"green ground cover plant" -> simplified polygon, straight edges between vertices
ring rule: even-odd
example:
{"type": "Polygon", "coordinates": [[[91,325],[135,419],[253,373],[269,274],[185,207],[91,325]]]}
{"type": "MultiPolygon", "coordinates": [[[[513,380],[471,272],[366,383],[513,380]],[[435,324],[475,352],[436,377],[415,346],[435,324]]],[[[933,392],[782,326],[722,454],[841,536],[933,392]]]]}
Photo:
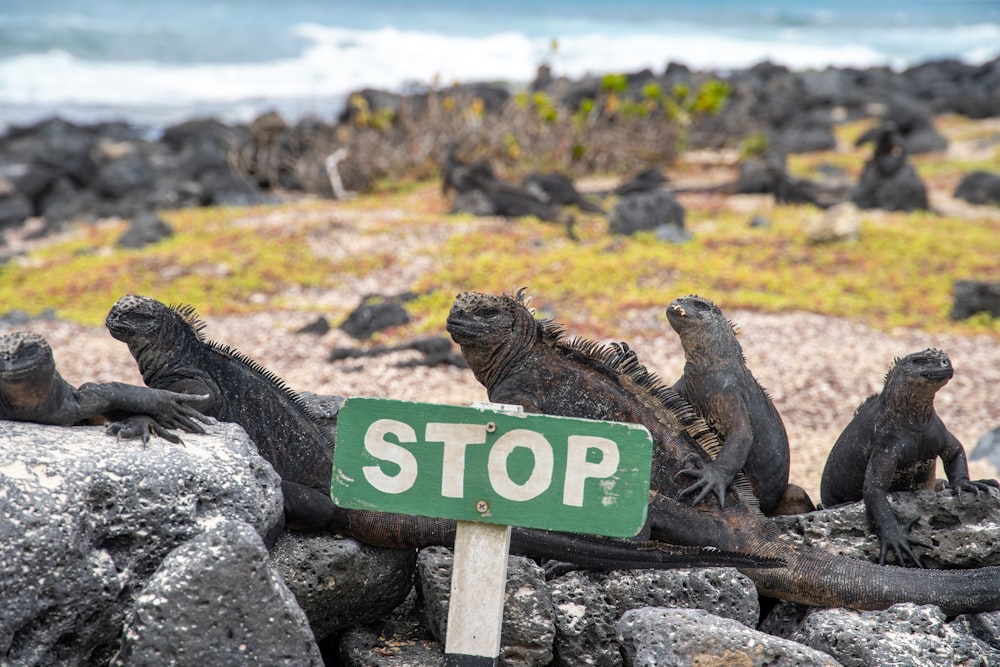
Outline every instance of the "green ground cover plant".
{"type": "Polygon", "coordinates": [[[288,294],[307,288],[335,287],[346,276],[374,275],[402,259],[389,247],[336,261],[314,251],[313,236],[326,225],[335,224],[340,210],[362,210],[377,217],[380,210],[394,211],[385,221],[359,229],[341,228],[340,233],[383,234],[424,225],[453,225],[452,235],[419,251],[434,256],[433,268],[411,286],[425,296],[408,305],[416,321],[398,335],[441,330],[453,294],[469,289],[496,293],[524,285],[585,335],[614,336],[618,320],[631,309],[660,307],[677,295],[700,292],[730,309],[747,308],[773,312],[800,310],[852,318],[878,328],[913,327],[926,330],[1000,335],[1000,320],[980,316],[959,323],[948,320],[954,279],[1000,280],[1000,220],[971,221],[928,213],[865,213],[860,241],[812,245],[802,232],[802,221],[817,211],[807,206],[783,206],[772,210],[770,228],[749,227],[745,213],[688,210],[693,239],[680,245],[658,241],[650,234],[614,237],[601,216],[578,216],[578,242],[567,239],[563,227],[529,219],[502,224],[433,212],[437,182],[429,182],[386,195],[371,195],[346,204],[317,201],[249,209],[195,209],[164,214],[176,231],[172,237],[142,250],[121,250],[113,246],[125,223],[85,225],[79,233],[0,266],[0,299],[4,312],[17,308],[34,314],[53,307],[61,317],[99,326],[112,300],[126,293],[148,293],[170,302],[195,304],[202,314],[238,314],[285,308],[288,294]]]}

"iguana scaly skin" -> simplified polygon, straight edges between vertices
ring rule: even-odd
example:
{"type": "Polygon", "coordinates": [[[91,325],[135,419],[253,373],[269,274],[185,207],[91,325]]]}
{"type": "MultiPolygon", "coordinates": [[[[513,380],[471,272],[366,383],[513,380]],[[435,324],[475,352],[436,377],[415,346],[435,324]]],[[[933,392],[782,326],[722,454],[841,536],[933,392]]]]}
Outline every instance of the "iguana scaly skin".
{"type": "Polygon", "coordinates": [[[180,438],[166,429],[177,428],[190,432],[203,433],[204,429],[196,421],[203,416],[190,405],[198,401],[197,397],[120,383],[86,383],[77,388],[69,384],[58,372],[51,348],[43,336],[33,332],[15,332],[0,336],[0,419],[5,419],[55,425],[73,425],[86,422],[107,423],[109,433],[124,438],[141,437],[145,443],[154,434],[179,444],[180,438]]]}
{"type": "MultiPolygon", "coordinates": [[[[169,307],[154,299],[130,295],[121,298],[110,311],[105,323],[112,336],[128,345],[148,386],[208,396],[195,403],[204,414],[241,425],[282,479],[286,526],[300,529],[327,530],[344,534],[376,546],[404,548],[454,544],[454,521],[369,511],[348,510],[337,507],[330,498],[334,439],[298,395],[290,390],[277,376],[233,349],[204,339],[202,332],[204,326],[190,306],[169,307]]],[[[595,569],[755,565],[768,568],[781,560],[649,542],[637,543],[585,536],[515,529],[511,537],[511,551],[532,557],[556,559],[595,569]]]]}
{"type": "Polygon", "coordinates": [[[743,568],[763,595],[816,606],[839,606],[860,609],[882,609],[899,602],[940,605],[948,614],[999,609],[1000,605],[1000,568],[993,567],[959,571],[921,570],[874,564],[839,556],[782,538],[777,526],[754,508],[751,494],[737,482],[726,489],[724,508],[712,497],[693,506],[676,500],[688,485],[680,471],[708,464],[721,443],[689,404],[641,365],[626,345],[602,345],[577,339],[566,342],[559,326],[535,319],[519,294],[497,296],[466,292],[457,297],[448,316],[447,328],[463,352],[477,380],[485,386],[491,401],[521,405],[530,412],[642,424],[650,430],[654,441],[649,528],[652,537],[670,542],[710,546],[785,559],[788,566],[769,570],[743,568]]]}
{"type": "Polygon", "coordinates": [[[690,403],[722,440],[723,445],[715,459],[705,467],[682,471],[696,480],[683,493],[695,493],[694,505],[714,492],[721,503],[725,496],[724,491],[741,471],[746,476],[763,512],[767,515],[810,511],[815,508],[802,488],[788,485],[790,460],[789,442],[783,422],[772,400],[748,368],[736,330],[717,305],[707,299],[693,295],[676,299],[666,308],[666,319],[680,338],[686,359],[683,375],[673,384],[673,389],[690,403]]]}
{"type": "Polygon", "coordinates": [[[824,469],[821,482],[821,501],[828,506],[864,499],[869,520],[880,541],[880,562],[885,562],[887,552],[893,552],[898,563],[904,564],[907,559],[920,566],[920,561],[912,546],[931,546],[909,539],[908,529],[916,519],[905,526],[898,521],[888,502],[887,493],[894,491],[912,491],[935,488],[935,460],[941,457],[950,486],[958,492],[966,491],[978,494],[998,485],[995,480],[970,481],[966,456],[960,441],[949,431],[935,411],[933,403],[936,392],[952,378],[954,372],[949,356],[941,350],[928,349],[895,359],[886,376],[881,393],[871,395],[860,404],[853,417],[832,448],[824,469]]]}

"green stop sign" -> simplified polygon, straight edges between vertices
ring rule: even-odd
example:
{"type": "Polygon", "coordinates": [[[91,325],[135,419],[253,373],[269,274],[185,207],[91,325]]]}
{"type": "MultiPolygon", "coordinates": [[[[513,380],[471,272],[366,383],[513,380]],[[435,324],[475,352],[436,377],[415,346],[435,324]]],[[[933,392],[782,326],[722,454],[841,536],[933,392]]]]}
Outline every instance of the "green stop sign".
{"type": "Polygon", "coordinates": [[[620,537],[634,537],[646,520],[653,440],[646,429],[638,425],[504,411],[499,409],[430,404],[362,397],[348,398],[339,412],[331,494],[336,504],[343,507],[620,537]]]}

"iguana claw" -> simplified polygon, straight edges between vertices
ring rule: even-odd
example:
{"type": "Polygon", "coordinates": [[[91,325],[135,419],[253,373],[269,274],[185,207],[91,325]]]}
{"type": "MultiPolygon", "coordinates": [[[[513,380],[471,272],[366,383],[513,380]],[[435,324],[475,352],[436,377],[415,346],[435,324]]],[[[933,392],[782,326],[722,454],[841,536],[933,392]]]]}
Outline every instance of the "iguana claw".
{"type": "Polygon", "coordinates": [[[909,538],[909,534],[912,528],[919,520],[919,516],[909,521],[905,526],[895,523],[893,528],[880,531],[879,539],[881,546],[879,564],[886,565],[886,557],[890,549],[895,555],[897,563],[901,566],[905,566],[907,558],[920,568],[924,567],[920,559],[912,549],[916,546],[927,548],[933,548],[930,544],[909,538]],[[889,535],[890,531],[894,534],[889,535]]]}

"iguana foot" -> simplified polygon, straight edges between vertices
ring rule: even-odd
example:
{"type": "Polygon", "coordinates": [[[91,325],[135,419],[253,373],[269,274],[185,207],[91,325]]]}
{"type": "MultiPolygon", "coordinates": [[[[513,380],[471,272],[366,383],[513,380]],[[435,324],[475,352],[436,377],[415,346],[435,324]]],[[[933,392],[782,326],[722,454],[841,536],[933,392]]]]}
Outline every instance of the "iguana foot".
{"type": "Polygon", "coordinates": [[[891,523],[891,528],[883,527],[879,529],[879,540],[881,546],[879,564],[885,566],[887,553],[891,550],[894,554],[898,565],[905,566],[907,558],[920,568],[924,567],[912,547],[917,546],[927,548],[932,548],[931,544],[911,539],[909,533],[914,525],[918,522],[919,517],[915,517],[904,526],[896,522],[891,523]]]}
{"type": "Polygon", "coordinates": [[[108,423],[105,431],[110,435],[115,436],[118,440],[127,439],[141,438],[143,446],[147,445],[149,441],[154,435],[176,444],[185,445],[180,437],[168,430],[152,418],[144,415],[134,415],[121,420],[108,423]]]}
{"type": "Polygon", "coordinates": [[[963,492],[974,493],[978,498],[982,493],[991,494],[1000,488],[1000,484],[997,480],[991,479],[973,481],[967,480],[960,480],[955,483],[949,483],[944,487],[952,490],[960,499],[963,492]]]}
{"type": "Polygon", "coordinates": [[[725,493],[727,488],[732,481],[732,477],[709,464],[698,463],[699,467],[683,469],[676,474],[695,478],[695,482],[681,491],[679,497],[698,492],[691,505],[697,505],[713,493],[717,496],[720,508],[725,508],[725,493]]]}

